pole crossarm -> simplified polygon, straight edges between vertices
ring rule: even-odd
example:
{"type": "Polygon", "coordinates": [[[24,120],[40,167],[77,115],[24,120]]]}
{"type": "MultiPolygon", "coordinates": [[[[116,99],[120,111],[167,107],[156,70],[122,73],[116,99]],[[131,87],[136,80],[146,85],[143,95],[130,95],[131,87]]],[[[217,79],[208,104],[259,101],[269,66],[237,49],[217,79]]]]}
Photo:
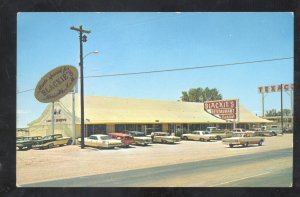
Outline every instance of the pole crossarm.
{"type": "Polygon", "coordinates": [[[73,26],[69,29],[77,31],[84,33],[92,33],[90,32],[92,31],[88,30],[81,29],[73,26]]]}

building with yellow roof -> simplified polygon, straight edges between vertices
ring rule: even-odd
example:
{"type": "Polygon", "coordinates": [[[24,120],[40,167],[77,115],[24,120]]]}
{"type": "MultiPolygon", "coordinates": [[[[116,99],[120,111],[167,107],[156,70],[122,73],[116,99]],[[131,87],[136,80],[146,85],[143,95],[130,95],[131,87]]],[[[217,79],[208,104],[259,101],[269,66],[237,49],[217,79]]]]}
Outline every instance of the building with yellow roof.
{"type": "MultiPolygon", "coordinates": [[[[204,104],[202,103],[175,101],[154,100],[146,99],[120,98],[103,96],[85,96],[85,120],[86,136],[93,134],[103,134],[111,132],[123,132],[133,130],[144,132],[146,134],[156,131],[174,132],[179,134],[195,130],[204,130],[209,126],[215,126],[221,129],[232,129],[233,123],[225,120],[220,119],[210,114],[204,110],[204,104]]],[[[69,94],[64,97],[54,104],[54,123],[55,133],[61,133],[66,136],[72,136],[72,95],[69,94]]],[[[35,120],[28,124],[30,135],[40,135],[42,136],[52,134],[51,124],[52,106],[51,102],[39,117],[35,120]]],[[[248,128],[258,125],[272,122],[258,117],[250,112],[242,106],[239,106],[239,121],[237,127],[248,128]]],[[[80,95],[75,95],[76,138],[80,136],[80,95]]]]}

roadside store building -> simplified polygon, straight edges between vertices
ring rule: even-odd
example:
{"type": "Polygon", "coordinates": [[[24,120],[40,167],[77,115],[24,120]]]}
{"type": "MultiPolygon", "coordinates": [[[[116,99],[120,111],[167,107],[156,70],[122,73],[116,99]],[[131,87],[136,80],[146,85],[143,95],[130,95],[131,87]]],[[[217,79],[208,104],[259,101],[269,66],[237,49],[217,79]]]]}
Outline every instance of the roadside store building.
{"type": "MultiPolygon", "coordinates": [[[[111,132],[123,132],[133,130],[140,131],[149,134],[154,131],[174,132],[178,135],[196,130],[204,130],[209,126],[215,126],[221,129],[232,129],[234,123],[217,118],[204,110],[204,103],[174,101],[170,101],[143,99],[120,98],[101,96],[85,96],[85,126],[86,130],[85,137],[94,134],[105,134],[111,132]]],[[[67,95],[54,104],[54,115],[55,133],[60,133],[66,136],[72,136],[72,95],[67,95]]],[[[48,104],[46,108],[40,116],[35,120],[28,124],[30,135],[38,135],[43,136],[52,134],[51,124],[52,104],[48,104]]],[[[240,116],[237,127],[247,129],[270,123],[271,121],[258,117],[247,110],[247,109],[240,105],[240,116]]],[[[80,137],[80,96],[76,94],[75,98],[76,134],[76,138],[80,137]]]]}

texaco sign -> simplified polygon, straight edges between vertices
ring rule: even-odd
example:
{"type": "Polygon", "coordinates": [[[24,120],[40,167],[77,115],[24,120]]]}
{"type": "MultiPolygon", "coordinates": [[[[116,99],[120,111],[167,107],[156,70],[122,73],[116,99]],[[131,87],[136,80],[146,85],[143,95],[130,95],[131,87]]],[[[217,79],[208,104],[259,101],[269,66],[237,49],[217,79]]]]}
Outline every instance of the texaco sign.
{"type": "Polygon", "coordinates": [[[204,102],[204,110],[209,113],[219,118],[224,120],[231,119],[237,119],[238,107],[238,100],[218,100],[216,101],[208,101],[204,102]]]}
{"type": "Polygon", "coordinates": [[[45,103],[54,102],[63,97],[71,91],[75,85],[78,79],[78,72],[76,68],[76,67],[69,65],[64,65],[56,68],[48,72],[45,76],[41,78],[37,85],[35,89],[35,98],[39,101],[45,103]]]}
{"type": "Polygon", "coordinates": [[[259,86],[258,89],[258,93],[265,93],[280,92],[282,87],[282,91],[287,91],[294,90],[294,84],[281,84],[277,85],[263,86],[259,86]]]}

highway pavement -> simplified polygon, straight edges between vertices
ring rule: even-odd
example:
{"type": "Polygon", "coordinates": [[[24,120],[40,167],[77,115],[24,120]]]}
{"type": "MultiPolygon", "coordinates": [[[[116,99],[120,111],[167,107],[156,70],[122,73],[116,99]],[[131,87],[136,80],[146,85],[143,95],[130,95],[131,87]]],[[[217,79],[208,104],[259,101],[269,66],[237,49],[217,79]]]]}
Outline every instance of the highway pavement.
{"type": "Polygon", "coordinates": [[[248,154],[215,159],[197,161],[154,167],[110,173],[56,180],[19,185],[21,187],[292,187],[292,166],[293,148],[284,148],[286,149],[275,150],[258,153],[248,154]]]}

